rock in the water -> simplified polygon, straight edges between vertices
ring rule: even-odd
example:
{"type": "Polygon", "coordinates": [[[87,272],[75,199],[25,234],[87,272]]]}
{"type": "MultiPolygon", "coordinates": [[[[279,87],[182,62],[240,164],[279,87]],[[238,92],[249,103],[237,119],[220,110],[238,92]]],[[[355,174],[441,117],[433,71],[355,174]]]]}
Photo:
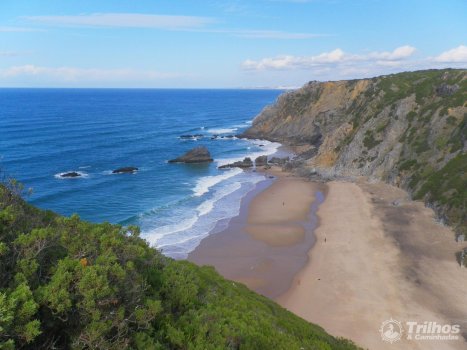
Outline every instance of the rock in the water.
{"type": "Polygon", "coordinates": [[[112,171],[113,174],[132,173],[134,173],[139,170],[138,169],[137,167],[122,167],[124,168],[119,168],[115,170],[112,171]]]}
{"type": "Polygon", "coordinates": [[[199,139],[204,137],[205,136],[201,134],[197,134],[191,135],[192,134],[188,134],[186,135],[182,135],[181,134],[180,139],[199,139]]]}
{"type": "Polygon", "coordinates": [[[258,166],[262,166],[267,165],[268,161],[268,159],[266,155],[262,155],[264,156],[260,156],[255,159],[255,165],[258,166]]]}
{"type": "Polygon", "coordinates": [[[60,177],[69,178],[79,177],[83,176],[79,173],[74,171],[73,172],[69,172],[61,174],[60,173],[60,177]]]}
{"type": "Polygon", "coordinates": [[[185,153],[184,155],[168,161],[170,162],[168,163],[197,163],[212,162],[213,160],[208,149],[204,146],[198,146],[185,153]]]}
{"type": "Polygon", "coordinates": [[[220,166],[219,169],[225,169],[238,167],[239,168],[249,168],[253,167],[253,162],[250,157],[246,157],[243,161],[238,161],[233,163],[220,166]]]}

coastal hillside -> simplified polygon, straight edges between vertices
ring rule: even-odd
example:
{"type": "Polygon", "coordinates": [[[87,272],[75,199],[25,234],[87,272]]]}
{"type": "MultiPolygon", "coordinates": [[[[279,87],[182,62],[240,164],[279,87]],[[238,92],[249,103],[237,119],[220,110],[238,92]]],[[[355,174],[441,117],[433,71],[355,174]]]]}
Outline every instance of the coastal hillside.
{"type": "Polygon", "coordinates": [[[360,80],[321,82],[312,81],[296,91],[288,92],[280,96],[275,104],[264,109],[255,119],[251,128],[244,133],[243,137],[268,139],[295,146],[301,156],[295,164],[302,174],[316,174],[325,178],[364,176],[379,179],[408,190],[414,199],[423,200],[436,211],[441,220],[449,224],[460,234],[467,234],[467,153],[467,70],[444,69],[408,72],[360,80]]]}
{"type": "Polygon", "coordinates": [[[225,280],[210,267],[198,267],[186,261],[175,261],[164,256],[139,237],[139,230],[135,227],[125,228],[107,223],[94,224],[83,221],[76,216],[66,218],[49,211],[41,211],[20,199],[21,189],[14,181],[5,186],[0,184],[0,349],[234,349],[356,349],[351,342],[330,336],[320,327],[309,323],[282,308],[275,303],[247,289],[244,285],[225,280]]]}

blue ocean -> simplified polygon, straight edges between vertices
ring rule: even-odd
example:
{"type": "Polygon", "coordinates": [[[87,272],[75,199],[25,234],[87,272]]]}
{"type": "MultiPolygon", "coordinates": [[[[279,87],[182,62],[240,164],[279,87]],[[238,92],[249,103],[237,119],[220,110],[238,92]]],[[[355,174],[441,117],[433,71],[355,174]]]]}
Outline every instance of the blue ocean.
{"type": "Polygon", "coordinates": [[[251,172],[245,173],[241,169],[217,170],[217,166],[249,156],[253,157],[276,152],[278,144],[260,140],[242,140],[231,136],[241,132],[250,125],[253,118],[267,105],[273,103],[281,92],[277,90],[182,90],[160,89],[0,89],[0,167],[3,173],[19,180],[34,192],[27,199],[31,204],[66,215],[76,213],[84,219],[95,222],[106,221],[125,225],[134,224],[141,226],[142,236],[169,256],[183,258],[217,225],[238,214],[241,199],[259,183],[265,176],[251,172]],[[170,164],[166,162],[199,145],[206,145],[215,159],[213,163],[200,165],[170,164]],[[127,166],[139,167],[139,171],[134,174],[112,174],[112,170],[127,166]],[[62,178],[60,174],[74,170],[83,176],[76,178],[62,178]],[[180,135],[203,135],[181,139],[180,135]]]}

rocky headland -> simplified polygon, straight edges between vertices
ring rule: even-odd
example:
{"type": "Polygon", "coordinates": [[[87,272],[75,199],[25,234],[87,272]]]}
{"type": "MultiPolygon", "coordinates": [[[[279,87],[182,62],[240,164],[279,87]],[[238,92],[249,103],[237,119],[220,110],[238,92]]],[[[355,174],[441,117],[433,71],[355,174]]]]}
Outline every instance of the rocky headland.
{"type": "Polygon", "coordinates": [[[413,199],[422,200],[435,211],[442,222],[451,225],[459,235],[467,233],[467,212],[465,208],[467,196],[467,70],[444,69],[401,73],[367,79],[326,82],[312,81],[301,88],[281,95],[275,104],[267,107],[254,119],[252,126],[238,137],[259,138],[280,142],[293,147],[300,157],[284,165],[301,175],[317,177],[329,180],[343,178],[350,179],[362,176],[383,181],[409,191],[413,199]]]}

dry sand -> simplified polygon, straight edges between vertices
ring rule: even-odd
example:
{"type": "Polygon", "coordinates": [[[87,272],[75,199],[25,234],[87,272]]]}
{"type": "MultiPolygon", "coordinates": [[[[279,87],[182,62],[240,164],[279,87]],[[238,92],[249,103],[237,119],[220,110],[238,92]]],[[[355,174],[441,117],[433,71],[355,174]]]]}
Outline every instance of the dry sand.
{"type": "Polygon", "coordinates": [[[271,186],[260,188],[242,202],[240,215],[232,220],[226,230],[204,239],[196,250],[190,254],[189,260],[201,265],[212,265],[227,278],[241,282],[256,291],[276,300],[282,305],[308,321],[321,325],[331,334],[351,339],[364,348],[375,349],[467,349],[464,339],[467,335],[467,269],[461,268],[455,260],[455,253],[466,247],[467,243],[455,243],[453,230],[436,223],[433,211],[424,207],[423,203],[410,201],[403,190],[381,183],[369,183],[363,179],[356,182],[333,182],[319,184],[275,172],[279,176],[271,186]],[[406,321],[431,322],[461,325],[460,341],[407,340],[406,321]],[[400,321],[405,329],[402,340],[392,344],[382,341],[379,331],[382,322],[391,318],[400,321]],[[316,198],[324,193],[325,201],[318,206],[316,198]]]}
{"type": "Polygon", "coordinates": [[[393,318],[401,322],[414,321],[421,323],[428,321],[461,325],[461,332],[467,332],[467,269],[460,268],[455,259],[455,255],[465,244],[455,243],[450,229],[435,222],[432,210],[425,208],[422,203],[407,200],[407,194],[401,190],[385,184],[371,184],[362,181],[358,184],[342,182],[328,182],[328,192],[325,200],[318,210],[320,225],[315,231],[317,242],[309,254],[310,259],[307,265],[296,277],[289,291],[277,299],[280,304],[307,320],[320,325],[333,335],[349,338],[367,349],[467,349],[467,344],[461,335],[459,341],[406,340],[407,326],[402,340],[392,344],[382,341],[379,331],[382,321],[393,318]],[[392,205],[395,200],[400,200],[401,205],[392,205]]]}
{"type": "Polygon", "coordinates": [[[295,275],[305,266],[308,259],[308,252],[314,242],[313,230],[317,224],[317,218],[313,214],[318,207],[316,197],[322,195],[323,185],[311,182],[276,171],[270,169],[269,174],[275,174],[278,178],[266,189],[260,186],[256,192],[242,202],[240,215],[231,220],[226,230],[212,235],[203,240],[195,250],[189,254],[188,259],[200,265],[211,265],[226,278],[241,282],[258,292],[271,298],[275,298],[287,291],[291,284],[295,275]]]}

